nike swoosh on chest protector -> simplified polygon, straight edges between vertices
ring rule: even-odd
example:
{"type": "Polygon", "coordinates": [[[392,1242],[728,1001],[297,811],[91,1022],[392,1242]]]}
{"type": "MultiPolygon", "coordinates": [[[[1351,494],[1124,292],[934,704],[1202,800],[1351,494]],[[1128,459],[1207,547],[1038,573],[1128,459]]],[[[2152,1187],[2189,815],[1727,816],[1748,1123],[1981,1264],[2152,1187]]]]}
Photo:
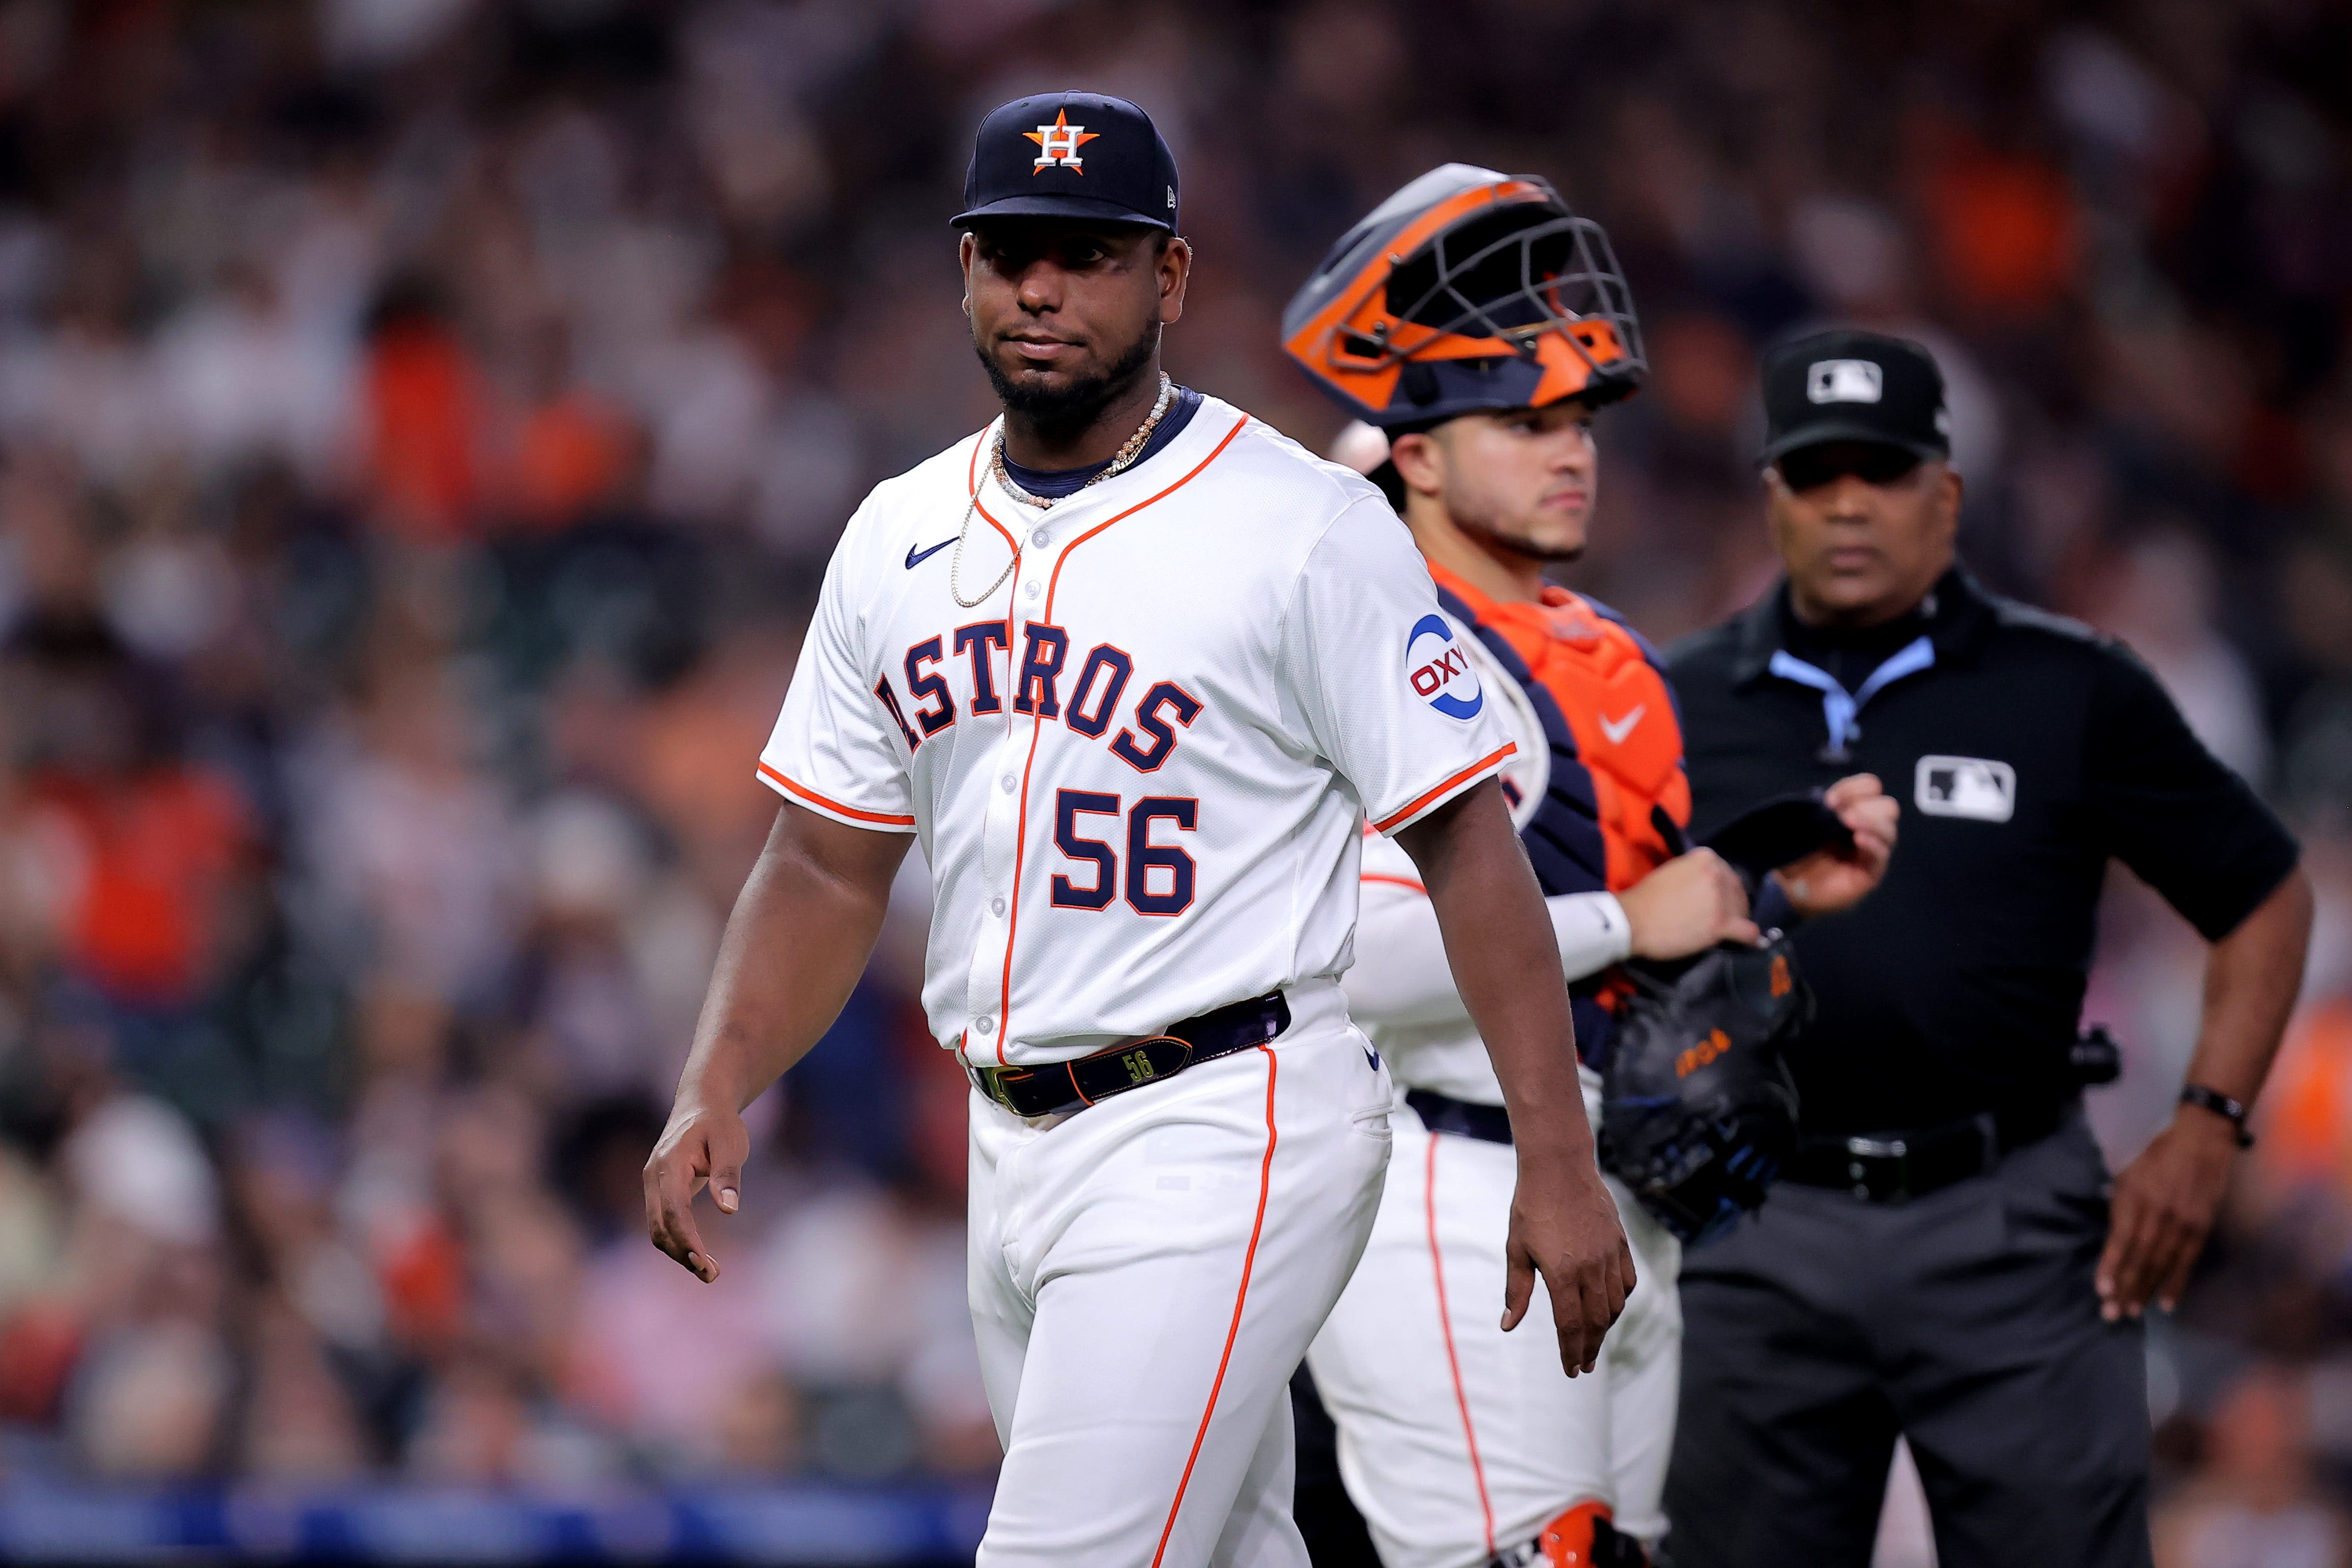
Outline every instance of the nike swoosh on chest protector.
{"type": "Polygon", "coordinates": [[[1618,720],[1612,721],[1604,715],[1600,717],[1600,727],[1612,746],[1621,744],[1646,713],[1646,705],[1640,705],[1618,720]]]}

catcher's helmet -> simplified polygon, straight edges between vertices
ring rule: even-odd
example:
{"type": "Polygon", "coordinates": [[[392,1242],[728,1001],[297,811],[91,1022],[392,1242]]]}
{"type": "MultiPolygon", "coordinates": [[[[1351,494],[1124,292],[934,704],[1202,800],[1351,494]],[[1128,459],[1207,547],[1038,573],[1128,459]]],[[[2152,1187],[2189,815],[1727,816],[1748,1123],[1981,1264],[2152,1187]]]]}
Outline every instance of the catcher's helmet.
{"type": "Polygon", "coordinates": [[[1546,182],[1459,163],[1435,168],[1396,192],[1339,240],[1285,309],[1284,347],[1330,395],[1365,422],[1393,431],[1424,428],[1472,411],[1543,406],[1572,396],[1603,403],[1631,393],[1646,368],[1630,290],[1600,225],[1572,213],[1546,182]]]}

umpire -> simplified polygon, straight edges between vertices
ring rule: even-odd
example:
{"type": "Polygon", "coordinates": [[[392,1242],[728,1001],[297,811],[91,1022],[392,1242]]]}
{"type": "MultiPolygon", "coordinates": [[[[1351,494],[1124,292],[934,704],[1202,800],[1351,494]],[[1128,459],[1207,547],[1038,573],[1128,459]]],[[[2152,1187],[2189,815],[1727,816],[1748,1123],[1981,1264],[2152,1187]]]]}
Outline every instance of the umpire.
{"type": "Polygon", "coordinates": [[[1758,802],[1867,769],[1903,801],[1908,821],[1885,883],[1854,912],[1810,923],[1795,937],[1819,1011],[1791,1055],[1801,1099],[1801,1145],[1762,1212],[1684,1264],[1685,1374],[1666,1500],[1680,1568],[1859,1568],[1869,1561],[1894,1441],[1907,1437],[1929,1500],[1942,1568],[2124,1568],[2150,1563],[2142,1307],[2173,1303],[2207,1233],[2300,980],[2312,910],[2294,841],[2248,787],[2202,748],[2147,668],[2117,642],[1982,590],[1954,559],[1962,482],[1949,465],[1941,374],[1926,350],[1898,338],[1837,330],[1785,344],[1763,368],[1769,524],[1787,577],[1762,602],[1673,651],[1699,840],[1758,802]],[[2102,882],[2112,857],[2151,883],[2208,941],[2202,1029],[2175,1116],[2142,1154],[2111,1180],[2080,1109],[2081,1084],[2104,1076],[2076,1035],[2102,882]]]}

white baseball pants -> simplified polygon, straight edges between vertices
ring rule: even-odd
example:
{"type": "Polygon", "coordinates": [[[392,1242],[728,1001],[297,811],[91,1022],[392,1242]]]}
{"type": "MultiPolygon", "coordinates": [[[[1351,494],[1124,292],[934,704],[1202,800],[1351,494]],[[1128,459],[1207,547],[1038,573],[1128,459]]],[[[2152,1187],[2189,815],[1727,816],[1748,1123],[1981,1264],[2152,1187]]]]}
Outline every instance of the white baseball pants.
{"type": "Polygon", "coordinates": [[[1611,1178],[1640,1278],[1624,1313],[1606,1337],[1595,1371],[1570,1381],[1562,1370],[1545,1289],[1538,1279],[1527,1318],[1509,1334],[1500,1331],[1506,1278],[1505,1245],[1517,1166],[1512,1147],[1455,1134],[1432,1134],[1401,1099],[1395,1113],[1394,1151],[1372,1237],[1356,1273],[1309,1353],[1308,1364],[1337,1428],[1339,1470],[1387,1568],[1473,1568],[1534,1538],[1559,1513],[1587,1500],[1610,1503],[1618,1528],[1654,1544],[1666,1527],[1661,1500],[1677,1405],[1681,1322],[1676,1286],[1680,1245],[1611,1178]]]}
{"type": "Polygon", "coordinates": [[[976,1093],[971,1103],[969,1290],[986,1389],[1005,1452],[977,1568],[1307,1568],[1307,1552],[1292,1519],[1293,1442],[1286,1383],[1343,1288],[1370,1233],[1389,1151],[1391,1084],[1330,984],[1292,988],[1293,1026],[1276,1041],[1191,1068],[1172,1079],[1063,1116],[1025,1121],[976,1093]]]}

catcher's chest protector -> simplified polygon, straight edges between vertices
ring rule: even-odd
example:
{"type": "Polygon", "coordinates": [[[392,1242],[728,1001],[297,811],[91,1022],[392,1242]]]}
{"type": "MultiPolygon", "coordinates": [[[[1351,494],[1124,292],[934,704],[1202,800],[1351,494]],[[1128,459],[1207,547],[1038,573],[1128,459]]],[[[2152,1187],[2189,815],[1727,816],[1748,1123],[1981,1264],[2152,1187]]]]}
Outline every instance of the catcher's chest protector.
{"type": "Polygon", "coordinates": [[[1435,562],[1430,565],[1446,611],[1475,632],[1483,644],[1522,687],[1544,728],[1551,755],[1547,795],[1521,831],[1546,894],[1625,891],[1681,850],[1692,806],[1677,715],[1665,680],[1633,632],[1580,596],[1552,585],[1541,604],[1495,601],[1435,562]]]}

